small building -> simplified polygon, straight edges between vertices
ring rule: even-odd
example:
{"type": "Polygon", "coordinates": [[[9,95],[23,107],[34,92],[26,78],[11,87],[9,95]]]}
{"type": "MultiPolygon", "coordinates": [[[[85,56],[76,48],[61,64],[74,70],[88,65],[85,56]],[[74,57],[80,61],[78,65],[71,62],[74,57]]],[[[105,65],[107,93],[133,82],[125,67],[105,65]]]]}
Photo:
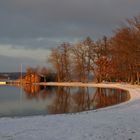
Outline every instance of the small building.
{"type": "Polygon", "coordinates": [[[56,81],[56,74],[49,73],[51,74],[45,75],[46,76],[36,73],[29,73],[31,74],[26,74],[23,78],[23,82],[26,83],[32,84],[33,83],[47,82],[52,82],[56,81]]]}
{"type": "Polygon", "coordinates": [[[23,77],[23,81],[26,83],[39,83],[41,79],[40,75],[39,75],[36,73],[32,73],[28,74],[23,77]]]}

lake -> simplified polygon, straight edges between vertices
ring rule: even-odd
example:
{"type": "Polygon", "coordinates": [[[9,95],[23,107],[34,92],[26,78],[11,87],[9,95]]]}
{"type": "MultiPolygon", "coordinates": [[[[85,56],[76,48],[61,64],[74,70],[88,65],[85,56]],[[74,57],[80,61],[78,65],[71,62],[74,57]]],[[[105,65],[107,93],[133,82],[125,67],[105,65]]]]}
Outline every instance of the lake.
{"type": "Polygon", "coordinates": [[[19,87],[9,86],[0,86],[0,117],[14,117],[29,116],[42,115],[57,114],[72,113],[79,112],[101,108],[114,105],[117,104],[127,101],[130,97],[129,93],[125,91],[120,89],[105,88],[101,88],[73,87],[51,87],[39,86],[31,85],[27,85],[21,88],[19,87]]]}

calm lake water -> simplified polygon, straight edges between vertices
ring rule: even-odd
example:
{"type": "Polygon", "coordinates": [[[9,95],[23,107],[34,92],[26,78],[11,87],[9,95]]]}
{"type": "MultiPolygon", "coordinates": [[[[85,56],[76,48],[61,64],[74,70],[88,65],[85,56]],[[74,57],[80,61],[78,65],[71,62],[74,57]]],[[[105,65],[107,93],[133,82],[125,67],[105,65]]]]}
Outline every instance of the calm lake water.
{"type": "Polygon", "coordinates": [[[21,88],[9,86],[0,86],[0,117],[8,117],[23,116],[42,115],[55,114],[70,113],[86,111],[109,106],[121,103],[127,101],[130,97],[129,93],[123,90],[119,89],[96,88],[68,87],[53,87],[33,86],[28,85],[25,87],[21,88]]]}

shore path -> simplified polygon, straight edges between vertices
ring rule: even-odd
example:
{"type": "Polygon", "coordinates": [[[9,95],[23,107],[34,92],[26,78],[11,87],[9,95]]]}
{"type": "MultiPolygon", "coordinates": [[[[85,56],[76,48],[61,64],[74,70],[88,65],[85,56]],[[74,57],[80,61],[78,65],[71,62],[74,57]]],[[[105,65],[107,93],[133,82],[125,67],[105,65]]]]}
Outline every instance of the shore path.
{"type": "Polygon", "coordinates": [[[42,116],[25,117],[19,118],[0,118],[0,140],[57,140],[140,140],[140,86],[120,83],[97,84],[91,83],[86,84],[80,83],[40,83],[41,85],[60,86],[82,86],[112,88],[117,88],[124,89],[129,91],[131,97],[129,101],[113,106],[108,107],[96,110],[83,112],[74,114],[75,113],[69,114],[54,115],[42,116]]]}

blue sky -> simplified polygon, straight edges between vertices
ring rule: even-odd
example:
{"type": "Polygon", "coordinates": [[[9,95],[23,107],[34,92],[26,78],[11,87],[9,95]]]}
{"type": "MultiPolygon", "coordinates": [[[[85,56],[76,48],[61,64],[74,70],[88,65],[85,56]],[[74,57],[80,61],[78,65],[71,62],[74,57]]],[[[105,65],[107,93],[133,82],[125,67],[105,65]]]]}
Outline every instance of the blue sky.
{"type": "Polygon", "coordinates": [[[22,62],[24,68],[29,65],[34,66],[40,65],[41,66],[47,66],[48,64],[46,60],[50,52],[51,48],[55,47],[65,41],[72,42],[76,42],[81,40],[88,36],[94,39],[98,39],[105,35],[109,36],[113,34],[113,30],[123,23],[124,20],[140,14],[140,0],[1,0],[0,3],[0,72],[7,71],[19,71],[19,66],[22,62]]]}

